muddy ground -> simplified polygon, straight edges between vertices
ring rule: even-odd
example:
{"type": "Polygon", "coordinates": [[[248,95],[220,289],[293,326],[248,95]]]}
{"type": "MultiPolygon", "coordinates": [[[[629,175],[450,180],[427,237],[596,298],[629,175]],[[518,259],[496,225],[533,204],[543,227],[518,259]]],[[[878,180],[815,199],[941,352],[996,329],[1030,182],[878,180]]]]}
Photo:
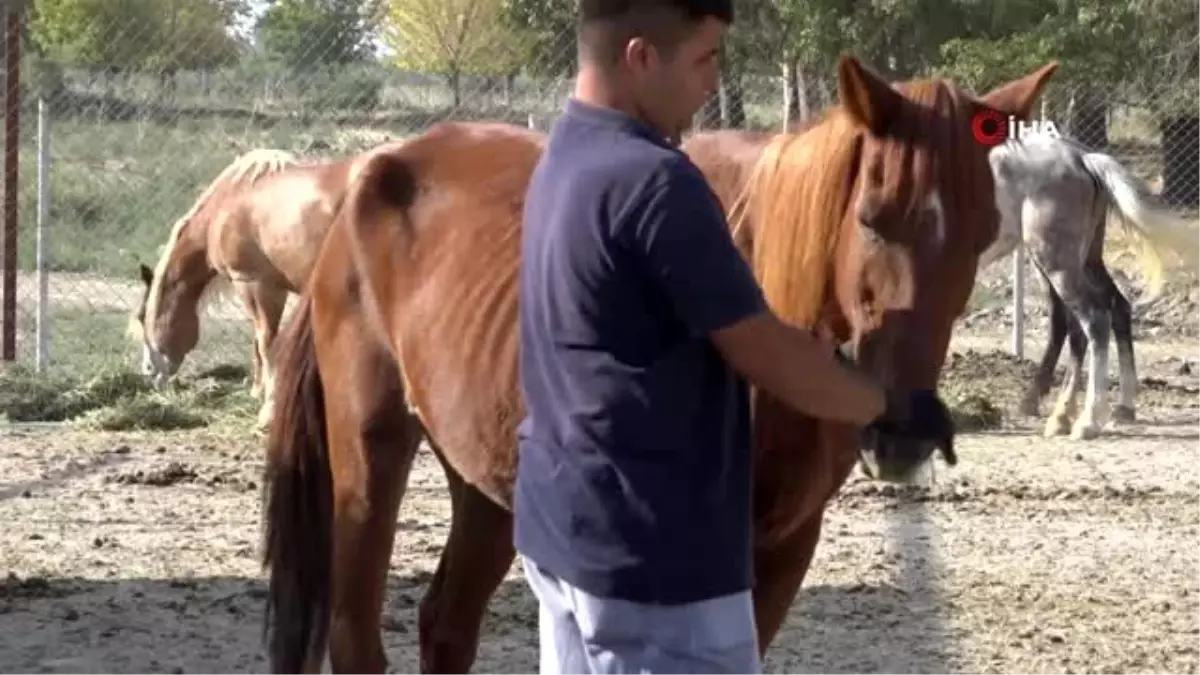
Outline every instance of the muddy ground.
{"type": "MultiPolygon", "coordinates": [[[[1112,429],[1099,440],[1083,443],[1041,437],[1042,420],[1016,416],[1013,407],[1032,365],[1007,356],[1004,309],[969,317],[955,339],[946,385],[955,392],[983,393],[1006,414],[999,429],[963,436],[958,468],[938,467],[933,487],[898,489],[854,476],[833,504],[814,565],[784,629],[770,650],[766,668],[773,672],[1196,672],[1200,667],[1200,588],[1197,363],[1195,302],[1184,303],[1180,315],[1139,321],[1137,350],[1142,381],[1137,423],[1112,429]]],[[[0,432],[0,670],[27,672],[221,672],[266,670],[260,638],[264,586],[258,561],[260,440],[191,432],[164,434],[87,434],[56,428],[7,428],[0,432]]],[[[392,671],[417,671],[416,605],[432,573],[447,529],[448,505],[440,470],[427,452],[417,464],[398,526],[385,635],[392,671]]],[[[515,566],[489,606],[476,672],[536,671],[536,606],[515,566]]],[[[1044,340],[1040,290],[1033,289],[1027,356],[1039,357],[1044,340]]]]}

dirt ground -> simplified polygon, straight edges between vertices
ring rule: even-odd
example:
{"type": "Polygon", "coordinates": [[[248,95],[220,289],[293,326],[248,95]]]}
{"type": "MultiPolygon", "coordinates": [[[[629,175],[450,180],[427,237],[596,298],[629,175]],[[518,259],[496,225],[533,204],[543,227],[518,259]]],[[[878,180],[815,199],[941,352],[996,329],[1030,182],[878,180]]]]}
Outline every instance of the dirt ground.
{"type": "MultiPolygon", "coordinates": [[[[1087,443],[1041,437],[1041,419],[1009,417],[998,430],[963,436],[958,468],[938,467],[932,488],[897,488],[853,477],[832,506],[812,570],[766,662],[770,672],[1197,672],[1200,668],[1200,587],[1198,437],[1196,310],[1193,302],[1169,322],[1150,318],[1138,324],[1139,420],[1087,443]]],[[[0,670],[22,672],[264,672],[261,630],[264,585],[259,563],[260,440],[194,432],[165,434],[85,434],[61,428],[0,428],[0,670]]],[[[385,635],[392,671],[412,672],[418,669],[416,609],[447,533],[448,503],[440,470],[428,452],[417,463],[398,526],[385,635]]],[[[946,378],[962,389],[980,388],[1009,415],[1031,365],[1008,358],[1003,310],[971,317],[957,334],[946,378]]],[[[476,672],[536,672],[536,607],[516,564],[489,606],[476,672]]],[[[1045,340],[1033,319],[1026,354],[1039,357],[1045,340]]],[[[1042,305],[1035,287],[1029,306],[1042,305]]]]}

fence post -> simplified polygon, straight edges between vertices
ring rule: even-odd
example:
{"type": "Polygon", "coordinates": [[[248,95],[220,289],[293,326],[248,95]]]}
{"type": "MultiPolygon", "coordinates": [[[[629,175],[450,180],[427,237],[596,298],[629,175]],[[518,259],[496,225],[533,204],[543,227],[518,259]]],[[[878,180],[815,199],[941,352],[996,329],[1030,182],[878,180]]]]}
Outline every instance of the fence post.
{"type": "Polygon", "coordinates": [[[1012,312],[1013,318],[1011,340],[1011,345],[1014,355],[1019,359],[1023,359],[1024,295],[1025,260],[1023,243],[1019,242],[1014,250],[1012,268],[1012,312]]]}
{"type": "Polygon", "coordinates": [[[23,2],[6,2],[4,7],[5,31],[5,84],[4,105],[5,109],[4,140],[3,220],[4,224],[3,249],[3,279],[0,311],[2,315],[3,333],[0,337],[0,358],[9,361],[16,361],[16,303],[18,223],[18,177],[20,106],[20,71],[21,13],[23,2]]]}
{"type": "Polygon", "coordinates": [[[46,230],[49,223],[50,205],[50,120],[47,102],[43,97],[39,97],[37,112],[37,204],[36,227],[36,263],[38,291],[36,309],[36,372],[42,373],[48,363],[48,347],[50,332],[49,307],[46,230]]]}

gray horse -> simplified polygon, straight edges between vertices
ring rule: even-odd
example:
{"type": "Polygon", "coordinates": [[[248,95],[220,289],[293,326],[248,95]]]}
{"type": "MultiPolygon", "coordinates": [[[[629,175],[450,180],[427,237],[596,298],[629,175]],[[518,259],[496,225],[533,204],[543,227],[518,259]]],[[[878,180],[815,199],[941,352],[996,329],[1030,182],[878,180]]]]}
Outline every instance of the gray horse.
{"type": "Polygon", "coordinates": [[[1199,267],[1197,231],[1158,200],[1148,187],[1109,154],[1095,152],[1070,138],[1043,135],[1007,141],[993,149],[989,156],[996,182],[996,198],[1002,225],[996,242],[981,256],[980,269],[1006,257],[1023,241],[1029,258],[1045,283],[1051,303],[1050,337],[1038,371],[1020,406],[1022,414],[1037,415],[1040,398],[1048,392],[1064,340],[1069,337],[1073,363],[1043,432],[1047,437],[1068,433],[1075,440],[1097,437],[1108,416],[1108,359],[1110,331],[1116,339],[1120,374],[1119,404],[1111,409],[1113,422],[1133,421],[1137,379],[1132,340],[1130,303],[1117,287],[1103,261],[1106,224],[1109,214],[1117,216],[1126,231],[1139,241],[1139,266],[1149,289],[1142,303],[1160,296],[1164,284],[1164,255],[1172,252],[1193,269],[1199,267]],[[1082,373],[1089,345],[1087,392],[1082,413],[1074,422],[1077,393],[1084,388],[1082,373]]]}

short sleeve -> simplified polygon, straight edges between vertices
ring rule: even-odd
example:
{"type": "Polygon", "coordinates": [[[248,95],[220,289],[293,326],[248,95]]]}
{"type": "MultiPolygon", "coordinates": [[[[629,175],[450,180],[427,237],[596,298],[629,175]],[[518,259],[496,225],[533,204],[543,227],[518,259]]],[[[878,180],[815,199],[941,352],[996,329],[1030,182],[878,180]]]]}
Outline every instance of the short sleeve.
{"type": "Polygon", "coordinates": [[[683,167],[673,167],[672,171],[622,218],[622,241],[644,265],[650,277],[660,285],[681,319],[694,335],[705,335],[764,311],[767,306],[760,287],[749,266],[736,248],[720,205],[702,175],[683,167]]]}

